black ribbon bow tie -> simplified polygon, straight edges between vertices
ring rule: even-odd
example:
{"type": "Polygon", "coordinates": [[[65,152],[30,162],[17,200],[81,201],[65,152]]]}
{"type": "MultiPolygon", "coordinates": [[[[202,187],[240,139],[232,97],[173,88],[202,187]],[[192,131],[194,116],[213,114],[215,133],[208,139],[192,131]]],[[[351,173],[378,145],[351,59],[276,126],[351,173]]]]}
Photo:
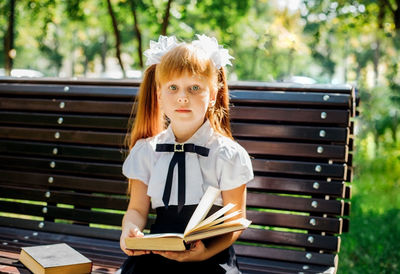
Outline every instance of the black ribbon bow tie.
{"type": "Polygon", "coordinates": [[[161,152],[175,152],[170,162],[163,195],[163,203],[167,209],[170,198],[173,175],[173,171],[176,164],[178,164],[178,212],[181,211],[185,203],[185,168],[185,152],[190,152],[199,154],[199,155],[207,157],[209,153],[209,149],[201,146],[197,146],[193,144],[156,144],[156,151],[161,152]]]}

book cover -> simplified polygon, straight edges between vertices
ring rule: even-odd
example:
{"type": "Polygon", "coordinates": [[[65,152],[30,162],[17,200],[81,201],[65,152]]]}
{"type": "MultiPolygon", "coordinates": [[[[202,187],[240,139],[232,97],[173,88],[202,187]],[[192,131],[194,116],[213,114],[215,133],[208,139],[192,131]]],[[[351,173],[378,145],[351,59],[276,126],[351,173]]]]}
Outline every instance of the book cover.
{"type": "Polygon", "coordinates": [[[73,274],[90,273],[92,268],[92,263],[93,262],[65,243],[61,243],[59,244],[45,245],[26,247],[22,247],[19,259],[26,267],[34,273],[47,274],[51,274],[55,273],[60,274],[73,274]]]}
{"type": "Polygon", "coordinates": [[[213,237],[240,230],[246,229],[252,222],[244,218],[236,219],[224,222],[241,213],[240,210],[224,215],[234,207],[234,204],[228,204],[213,214],[206,218],[207,215],[217,197],[219,196],[221,191],[213,187],[209,187],[206,191],[188,223],[185,229],[184,233],[172,233],[150,234],[140,237],[126,238],[125,242],[128,249],[141,250],[155,250],[182,251],[186,250],[187,243],[213,237]]]}

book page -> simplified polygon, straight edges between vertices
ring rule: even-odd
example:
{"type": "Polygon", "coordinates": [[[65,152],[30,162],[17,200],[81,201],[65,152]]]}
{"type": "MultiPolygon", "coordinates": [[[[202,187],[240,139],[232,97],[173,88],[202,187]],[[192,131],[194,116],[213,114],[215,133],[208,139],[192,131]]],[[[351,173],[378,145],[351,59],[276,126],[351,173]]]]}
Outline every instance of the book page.
{"type": "Polygon", "coordinates": [[[213,227],[209,230],[197,232],[184,238],[185,242],[189,243],[190,242],[203,239],[217,236],[236,231],[246,229],[251,223],[252,222],[246,219],[242,218],[230,222],[224,223],[221,224],[213,227]]]}
{"type": "Polygon", "coordinates": [[[187,234],[186,236],[196,232],[206,230],[213,229],[213,225],[214,226],[227,220],[231,218],[240,214],[241,212],[241,210],[237,210],[239,211],[235,211],[225,216],[218,218],[215,220],[211,222],[204,223],[204,221],[202,222],[187,234]]]}
{"type": "Polygon", "coordinates": [[[211,208],[213,204],[216,199],[220,194],[221,190],[218,189],[213,187],[209,186],[206,191],[195,210],[186,227],[184,234],[185,235],[198,225],[205,217],[211,208]]]}
{"type": "Polygon", "coordinates": [[[200,227],[202,227],[212,222],[227,212],[232,209],[235,205],[231,203],[228,203],[227,205],[223,207],[207,218],[201,222],[196,226],[196,229],[200,227]]]}
{"type": "Polygon", "coordinates": [[[183,238],[183,234],[181,233],[160,233],[156,234],[147,234],[142,237],[137,237],[140,238],[165,238],[172,237],[183,238]]]}

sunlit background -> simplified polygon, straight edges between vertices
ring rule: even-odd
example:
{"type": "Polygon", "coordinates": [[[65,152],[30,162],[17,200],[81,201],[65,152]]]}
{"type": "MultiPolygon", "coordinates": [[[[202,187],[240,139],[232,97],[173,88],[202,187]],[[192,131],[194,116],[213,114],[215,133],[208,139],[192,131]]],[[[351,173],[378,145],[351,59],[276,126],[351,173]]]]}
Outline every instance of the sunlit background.
{"type": "Polygon", "coordinates": [[[353,184],[352,211],[350,233],[343,235],[339,264],[339,273],[400,273],[400,146],[399,135],[400,113],[400,0],[337,1],[315,0],[218,0],[39,0],[1,0],[0,5],[0,77],[43,77],[121,79],[140,79],[144,69],[142,52],[147,49],[150,40],[156,40],[160,34],[173,35],[184,41],[191,41],[197,33],[204,33],[217,38],[235,58],[233,68],[228,68],[230,80],[251,80],[273,82],[294,82],[304,84],[350,84],[357,87],[361,100],[360,115],[356,122],[356,153],[355,157],[356,175],[353,184]]]}

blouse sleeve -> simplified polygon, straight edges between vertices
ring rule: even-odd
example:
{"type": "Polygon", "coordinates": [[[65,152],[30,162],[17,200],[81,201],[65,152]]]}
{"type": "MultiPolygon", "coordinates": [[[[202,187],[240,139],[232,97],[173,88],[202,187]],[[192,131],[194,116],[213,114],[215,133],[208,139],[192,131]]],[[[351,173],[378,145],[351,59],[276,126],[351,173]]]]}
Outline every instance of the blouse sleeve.
{"type": "Polygon", "coordinates": [[[122,172],[127,178],[139,180],[148,185],[150,177],[150,165],[151,161],[150,156],[151,155],[150,150],[150,146],[145,139],[139,139],[136,143],[131,150],[128,156],[123,163],[122,172]]]}
{"type": "Polygon", "coordinates": [[[236,143],[236,145],[231,147],[225,147],[221,148],[217,162],[217,171],[219,174],[219,185],[221,190],[230,190],[238,187],[249,182],[254,178],[252,166],[250,157],[245,149],[236,143]]]}

